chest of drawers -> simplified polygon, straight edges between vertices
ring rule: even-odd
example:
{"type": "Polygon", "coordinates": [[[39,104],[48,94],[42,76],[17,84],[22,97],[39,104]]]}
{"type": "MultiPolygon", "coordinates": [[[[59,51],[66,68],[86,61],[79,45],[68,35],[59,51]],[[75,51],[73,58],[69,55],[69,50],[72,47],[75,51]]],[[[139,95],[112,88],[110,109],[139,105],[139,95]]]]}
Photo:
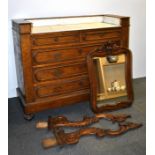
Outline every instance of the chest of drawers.
{"type": "Polygon", "coordinates": [[[85,60],[87,53],[99,47],[108,41],[111,41],[120,46],[128,47],[129,21],[129,17],[116,16],[112,15],[95,15],[93,16],[87,16],[52,18],[24,19],[16,19],[12,21],[12,25],[14,42],[14,46],[18,83],[17,91],[23,105],[25,114],[33,114],[40,111],[51,108],[56,108],[70,104],[79,102],[89,100],[89,82],[86,61],[85,60]]]}

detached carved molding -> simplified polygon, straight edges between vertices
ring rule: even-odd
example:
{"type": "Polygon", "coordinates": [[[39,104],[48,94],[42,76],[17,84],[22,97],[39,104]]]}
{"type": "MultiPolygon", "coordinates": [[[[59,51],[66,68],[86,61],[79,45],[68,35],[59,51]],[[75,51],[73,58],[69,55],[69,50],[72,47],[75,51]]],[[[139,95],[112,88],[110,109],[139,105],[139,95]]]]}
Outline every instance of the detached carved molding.
{"type": "Polygon", "coordinates": [[[51,138],[47,138],[42,141],[42,144],[45,149],[48,148],[50,148],[56,146],[62,146],[68,144],[75,144],[79,142],[80,137],[87,135],[91,135],[93,134],[97,136],[98,137],[103,137],[107,136],[114,137],[122,134],[130,130],[135,129],[141,127],[141,124],[134,123],[130,122],[127,122],[123,123],[119,123],[119,125],[118,129],[114,130],[108,129],[103,129],[94,127],[90,127],[82,129],[80,129],[74,132],[69,133],[65,133],[63,129],[61,128],[56,128],[54,129],[54,133],[55,137],[51,138]]]}
{"type": "Polygon", "coordinates": [[[84,116],[82,121],[70,121],[64,116],[58,116],[53,118],[49,116],[48,119],[48,121],[41,121],[36,123],[36,128],[46,128],[50,129],[50,130],[55,128],[58,127],[81,127],[89,125],[93,123],[99,122],[99,120],[103,118],[107,120],[109,120],[113,122],[122,122],[126,120],[126,119],[131,117],[130,115],[122,114],[118,115],[106,114],[97,114],[94,116],[90,117],[84,116]]]}
{"type": "Polygon", "coordinates": [[[64,116],[50,117],[49,115],[48,120],[49,121],[41,121],[36,123],[36,128],[41,129],[45,128],[50,130],[53,132],[54,136],[55,137],[49,138],[47,138],[43,139],[42,144],[45,149],[57,146],[63,146],[67,144],[75,144],[79,142],[80,137],[84,136],[85,135],[95,135],[98,137],[103,137],[108,136],[112,137],[120,135],[130,130],[138,128],[142,126],[142,124],[135,123],[131,122],[126,122],[125,123],[126,119],[131,117],[130,115],[122,114],[117,115],[107,114],[101,114],[101,113],[91,117],[84,116],[82,121],[70,121],[64,116]],[[100,119],[105,119],[113,122],[113,123],[117,122],[118,124],[118,129],[114,130],[110,129],[105,129],[93,127],[83,128],[81,128],[76,131],[68,133],[65,133],[63,127],[82,127],[90,125],[94,123],[99,122],[100,119]]]}

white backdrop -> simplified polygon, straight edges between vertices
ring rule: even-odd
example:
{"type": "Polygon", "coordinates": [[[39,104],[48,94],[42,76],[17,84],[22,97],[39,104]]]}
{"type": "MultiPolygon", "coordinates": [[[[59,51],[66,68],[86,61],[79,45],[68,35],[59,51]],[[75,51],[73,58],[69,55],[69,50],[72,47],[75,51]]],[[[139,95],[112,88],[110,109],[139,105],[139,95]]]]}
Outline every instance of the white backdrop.
{"type": "Polygon", "coordinates": [[[146,62],[145,58],[146,46],[146,25],[145,0],[88,0],[80,0],[76,1],[70,0],[9,0],[9,14],[8,12],[9,18],[9,39],[8,44],[9,48],[8,55],[8,60],[9,66],[8,70],[9,74],[8,83],[9,87],[8,90],[8,97],[10,98],[16,96],[16,91],[17,83],[15,66],[14,55],[12,36],[11,25],[11,19],[20,18],[45,17],[60,16],[82,15],[109,14],[115,14],[127,16],[131,16],[130,27],[130,43],[129,47],[133,52],[133,78],[144,77],[146,74],[146,68],[145,66],[146,62]]]}

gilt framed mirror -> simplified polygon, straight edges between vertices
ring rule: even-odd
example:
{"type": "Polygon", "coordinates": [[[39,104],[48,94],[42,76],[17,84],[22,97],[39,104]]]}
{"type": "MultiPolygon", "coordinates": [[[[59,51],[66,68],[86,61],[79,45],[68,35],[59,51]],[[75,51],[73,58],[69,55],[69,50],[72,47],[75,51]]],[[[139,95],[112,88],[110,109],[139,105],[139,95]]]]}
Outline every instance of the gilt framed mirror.
{"type": "Polygon", "coordinates": [[[87,60],[88,72],[90,83],[90,94],[91,92],[90,102],[93,112],[98,113],[96,112],[110,111],[119,109],[127,107],[131,105],[133,101],[133,97],[132,78],[132,58],[131,51],[128,49],[124,48],[116,47],[110,44],[105,44],[104,46],[91,52],[87,55],[87,60]]]}

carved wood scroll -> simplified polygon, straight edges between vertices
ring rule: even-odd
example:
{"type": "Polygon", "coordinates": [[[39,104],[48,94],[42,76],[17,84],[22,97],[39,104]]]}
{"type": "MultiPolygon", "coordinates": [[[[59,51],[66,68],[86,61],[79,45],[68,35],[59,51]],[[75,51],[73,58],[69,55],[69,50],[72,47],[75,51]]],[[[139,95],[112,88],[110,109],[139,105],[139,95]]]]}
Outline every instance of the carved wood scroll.
{"type": "Polygon", "coordinates": [[[124,114],[117,115],[107,114],[97,114],[93,117],[87,117],[85,116],[82,121],[70,121],[64,116],[58,116],[53,118],[49,116],[48,121],[44,121],[36,123],[36,128],[47,128],[52,131],[55,137],[49,138],[45,138],[42,142],[43,147],[45,148],[49,148],[57,146],[63,146],[67,144],[75,144],[79,142],[80,137],[87,135],[95,135],[98,137],[103,137],[108,136],[112,137],[120,135],[130,130],[138,128],[142,126],[142,124],[135,123],[129,122],[125,122],[126,119],[132,116],[124,114]],[[76,131],[69,133],[65,133],[63,127],[82,127],[90,125],[93,123],[99,122],[100,118],[101,120],[103,118],[113,122],[117,122],[118,124],[118,129],[114,130],[110,129],[106,129],[98,128],[94,127],[82,128],[76,131]]]}
{"type": "Polygon", "coordinates": [[[99,122],[99,120],[103,118],[109,120],[113,122],[122,122],[126,120],[126,119],[132,117],[129,115],[124,114],[116,115],[108,114],[104,114],[100,113],[102,114],[96,114],[95,116],[91,117],[84,116],[83,120],[82,121],[78,121],[74,122],[70,121],[64,116],[59,116],[52,118],[49,116],[48,121],[44,121],[36,123],[36,128],[44,128],[53,129],[57,127],[80,127],[89,125],[93,123],[99,122]]]}
{"type": "Polygon", "coordinates": [[[81,136],[87,135],[91,135],[93,134],[97,136],[97,137],[101,137],[110,136],[112,137],[120,135],[130,130],[141,127],[141,124],[134,123],[130,122],[127,122],[123,124],[119,123],[119,128],[117,130],[105,129],[98,128],[94,127],[90,127],[82,129],[79,130],[71,133],[65,133],[63,129],[61,128],[55,128],[54,131],[55,138],[48,138],[43,140],[42,143],[42,144],[44,148],[48,148],[52,147],[57,146],[57,145],[62,146],[66,144],[74,144],[78,143],[81,136]]]}

